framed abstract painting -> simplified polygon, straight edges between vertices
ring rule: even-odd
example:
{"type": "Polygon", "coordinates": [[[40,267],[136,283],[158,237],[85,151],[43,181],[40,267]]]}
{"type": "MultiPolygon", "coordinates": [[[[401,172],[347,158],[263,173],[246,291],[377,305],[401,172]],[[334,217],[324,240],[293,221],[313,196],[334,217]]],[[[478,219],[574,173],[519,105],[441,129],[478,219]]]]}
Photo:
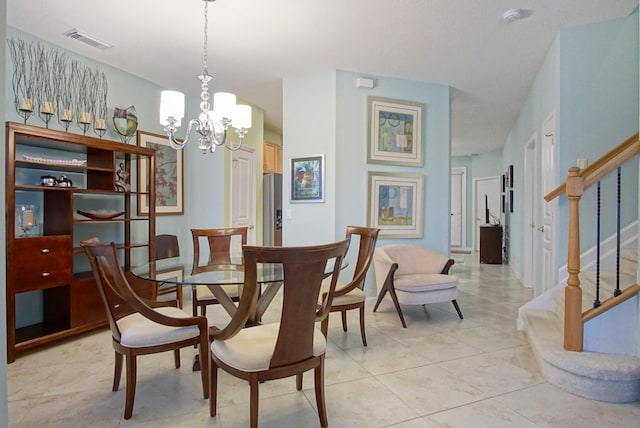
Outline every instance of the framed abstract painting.
{"type": "Polygon", "coordinates": [[[422,124],[424,104],[376,97],[368,97],[369,124],[368,129],[368,163],[375,163],[419,167],[423,166],[423,146],[422,137],[423,129],[422,124]]]}
{"type": "Polygon", "coordinates": [[[423,234],[423,197],[424,179],[423,175],[369,172],[369,227],[380,228],[380,235],[389,238],[420,238],[423,234]]]}

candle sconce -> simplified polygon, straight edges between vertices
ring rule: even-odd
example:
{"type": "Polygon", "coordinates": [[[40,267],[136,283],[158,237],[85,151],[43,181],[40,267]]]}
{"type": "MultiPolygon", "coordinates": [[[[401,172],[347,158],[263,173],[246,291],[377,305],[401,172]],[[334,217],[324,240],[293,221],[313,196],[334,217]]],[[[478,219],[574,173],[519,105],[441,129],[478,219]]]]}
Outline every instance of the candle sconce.
{"type": "Polygon", "coordinates": [[[84,111],[83,111],[78,114],[78,125],[83,131],[83,135],[86,135],[87,130],[91,124],[91,113],[84,111]]]}
{"type": "Polygon", "coordinates": [[[33,103],[31,98],[21,98],[16,100],[16,109],[18,113],[23,119],[25,124],[27,123],[27,119],[30,117],[33,112],[33,103]]]}
{"type": "Polygon", "coordinates": [[[49,122],[54,114],[53,102],[51,101],[43,101],[40,106],[39,115],[40,118],[45,122],[46,128],[49,128],[49,122]]]}
{"type": "Polygon", "coordinates": [[[15,209],[16,213],[16,222],[18,227],[22,230],[24,234],[23,236],[28,236],[33,230],[37,228],[38,224],[38,220],[39,206],[31,204],[18,204],[15,209]]]}
{"type": "Polygon", "coordinates": [[[95,118],[94,123],[94,131],[101,139],[103,136],[106,132],[107,128],[106,119],[104,118],[95,118]]]}

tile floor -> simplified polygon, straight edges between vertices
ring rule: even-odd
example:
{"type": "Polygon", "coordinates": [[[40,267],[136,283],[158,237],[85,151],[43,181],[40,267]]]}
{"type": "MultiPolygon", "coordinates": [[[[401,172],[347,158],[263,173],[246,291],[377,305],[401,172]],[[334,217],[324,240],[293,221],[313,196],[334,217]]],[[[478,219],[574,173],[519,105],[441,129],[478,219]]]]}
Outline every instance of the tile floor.
{"type": "MultiPolygon", "coordinates": [[[[326,365],[326,398],[330,427],[492,427],[640,427],[640,403],[612,404],[590,401],[567,393],[543,381],[524,336],[514,328],[517,308],[532,297],[532,290],[523,288],[506,265],[478,265],[475,254],[466,256],[465,263],[455,265],[451,271],[460,278],[459,303],[466,319],[459,320],[451,303],[404,308],[408,329],[403,329],[391,303],[383,303],[375,314],[369,309],[366,315],[369,347],[363,348],[360,341],[356,311],[350,311],[350,331],[343,334],[337,313],[331,317],[326,365]]],[[[182,351],[182,368],[175,370],[171,353],[140,357],[136,398],[133,417],[127,421],[122,419],[124,403],[124,378],[119,392],[111,392],[113,357],[109,332],[105,330],[23,355],[8,367],[9,427],[211,427],[228,428],[248,426],[249,385],[220,372],[218,417],[208,417],[208,402],[201,397],[200,376],[189,369],[193,351],[188,348],[182,351]]],[[[303,392],[296,391],[294,378],[265,383],[260,386],[260,426],[277,428],[318,427],[312,376],[307,373],[303,392]]],[[[226,316],[217,308],[209,311],[212,323],[224,324],[226,316]]]]}

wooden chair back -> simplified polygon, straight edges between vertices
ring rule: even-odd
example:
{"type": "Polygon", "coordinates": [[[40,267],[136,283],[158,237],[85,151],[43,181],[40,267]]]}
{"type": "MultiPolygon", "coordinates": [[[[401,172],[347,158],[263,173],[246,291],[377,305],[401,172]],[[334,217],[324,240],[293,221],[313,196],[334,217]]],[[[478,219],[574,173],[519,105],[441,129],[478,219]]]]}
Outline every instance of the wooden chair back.
{"type": "Polygon", "coordinates": [[[119,329],[117,325],[118,320],[136,311],[138,305],[145,305],[139,299],[128,283],[118,260],[116,247],[114,243],[100,242],[96,240],[88,240],[80,243],[89,259],[93,274],[105,307],[113,337],[119,342],[121,338],[119,329]]]}
{"type": "Polygon", "coordinates": [[[316,322],[321,321],[328,316],[340,268],[348,246],[348,239],[334,243],[316,246],[294,247],[267,247],[243,246],[245,282],[238,308],[231,321],[221,332],[221,337],[231,337],[244,326],[258,299],[257,286],[258,269],[262,268],[261,264],[282,264],[284,276],[282,308],[278,338],[270,365],[270,369],[292,365],[313,357],[313,338],[316,322]],[[322,305],[317,305],[321,285],[332,260],[331,275],[331,285],[322,305]]]}
{"type": "Polygon", "coordinates": [[[236,227],[234,228],[208,229],[191,229],[193,239],[194,253],[194,269],[200,265],[200,238],[206,238],[209,246],[209,263],[222,264],[232,264],[231,253],[232,239],[238,235],[242,246],[246,245],[247,239],[248,227],[236,227]]]}
{"type": "Polygon", "coordinates": [[[353,277],[350,283],[336,291],[336,295],[340,295],[345,294],[357,287],[363,290],[365,282],[365,278],[372,261],[379,233],[379,229],[373,228],[354,226],[347,226],[346,238],[351,242],[352,236],[356,235],[359,236],[359,243],[358,254],[353,277]]]}
{"type": "Polygon", "coordinates": [[[161,234],[156,236],[155,240],[156,244],[156,255],[155,260],[158,260],[180,256],[179,244],[178,239],[176,235],[165,234],[161,234]]]}

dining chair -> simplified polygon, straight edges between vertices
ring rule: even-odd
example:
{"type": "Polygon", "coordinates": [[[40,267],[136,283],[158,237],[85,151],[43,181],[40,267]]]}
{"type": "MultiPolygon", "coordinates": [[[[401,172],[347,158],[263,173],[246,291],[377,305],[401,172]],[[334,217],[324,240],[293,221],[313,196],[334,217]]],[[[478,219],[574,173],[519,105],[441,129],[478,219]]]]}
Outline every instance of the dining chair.
{"type": "MultiPolygon", "coordinates": [[[[178,257],[180,256],[179,243],[176,235],[166,234],[161,234],[155,236],[156,248],[156,253],[155,260],[160,260],[168,258],[178,257]]],[[[154,291],[153,298],[156,299],[157,297],[170,294],[175,293],[179,308],[183,309],[183,295],[181,286],[171,285],[167,285],[164,283],[153,282],[154,291]]]]}
{"type": "Polygon", "coordinates": [[[123,358],[126,359],[126,385],[124,419],[130,419],[132,415],[135,395],[137,372],[137,356],[169,351],[174,351],[174,363],[176,368],[180,368],[180,349],[192,345],[200,345],[200,352],[205,352],[201,367],[201,377],[204,399],[209,397],[209,378],[207,322],[206,317],[191,317],[182,310],[176,307],[176,301],[162,302],[141,299],[132,289],[125,276],[118,259],[116,246],[113,242],[105,243],[94,238],[80,242],[89,260],[96,283],[104,304],[112,335],[112,345],[115,351],[115,361],[114,378],[112,390],[118,391],[122,372],[123,358]]]}
{"type": "Polygon", "coordinates": [[[223,329],[210,327],[211,346],[210,395],[210,416],[216,416],[217,410],[218,367],[238,378],[248,380],[250,389],[250,427],[255,428],[258,424],[259,383],[296,375],[296,388],[302,390],[302,374],[314,368],[316,402],[321,426],[328,427],[324,390],[324,361],[327,342],[325,336],[315,325],[328,316],[343,258],[348,246],[348,239],[338,242],[324,245],[301,247],[265,247],[243,246],[245,273],[245,282],[236,311],[231,320],[223,329]],[[255,311],[258,298],[258,264],[282,264],[284,276],[280,322],[245,328],[245,324],[255,311]],[[327,263],[333,260],[330,285],[321,306],[317,307],[317,297],[321,288],[327,263]]]}
{"type": "MultiPolygon", "coordinates": [[[[236,265],[233,262],[231,253],[233,242],[237,245],[244,246],[247,242],[248,227],[236,227],[232,228],[208,229],[191,229],[194,251],[193,274],[206,270],[213,265],[219,267],[223,264],[233,269],[236,265]],[[200,256],[201,240],[207,242],[209,247],[209,257],[207,263],[200,265],[200,256]]],[[[200,307],[201,315],[206,316],[206,306],[219,303],[211,290],[206,285],[200,285],[192,288],[192,310],[193,316],[196,316],[200,307]]],[[[239,288],[236,284],[235,285],[222,286],[225,292],[233,301],[237,302],[239,297],[239,288]]]]}
{"type": "MultiPolygon", "coordinates": [[[[377,240],[379,229],[375,228],[352,226],[347,226],[346,238],[351,242],[354,236],[359,236],[359,241],[358,254],[353,276],[350,282],[337,284],[331,307],[329,312],[341,312],[343,331],[347,332],[347,316],[346,311],[354,309],[359,309],[360,329],[363,346],[367,346],[364,317],[365,311],[365,303],[366,297],[364,291],[365,278],[371,264],[377,240]]],[[[328,330],[329,316],[323,322],[321,326],[322,332],[327,335],[328,330]]],[[[329,284],[325,282],[321,293],[325,291],[329,284]]]]}

